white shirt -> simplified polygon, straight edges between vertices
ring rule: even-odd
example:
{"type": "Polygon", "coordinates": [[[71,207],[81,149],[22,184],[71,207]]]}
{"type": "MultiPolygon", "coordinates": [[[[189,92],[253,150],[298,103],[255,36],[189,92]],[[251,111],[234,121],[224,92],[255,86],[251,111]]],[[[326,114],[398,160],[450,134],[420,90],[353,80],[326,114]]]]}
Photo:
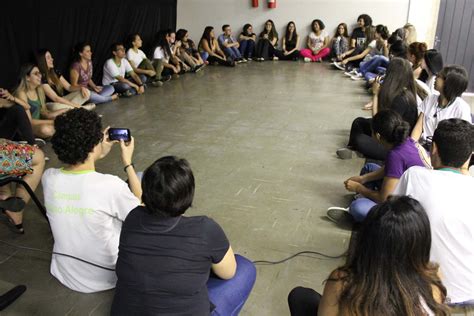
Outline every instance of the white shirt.
{"type": "Polygon", "coordinates": [[[103,72],[102,85],[108,85],[119,81],[115,78],[118,76],[125,77],[129,73],[133,71],[133,69],[128,61],[124,57],[121,61],[120,65],[116,64],[113,58],[109,58],[105,63],[103,68],[103,72]]]}
{"type": "Polygon", "coordinates": [[[164,47],[159,46],[157,48],[156,46],[153,56],[154,59],[162,59],[165,63],[169,63],[169,55],[168,57],[163,48],[164,47]]]}
{"type": "Polygon", "coordinates": [[[472,123],[471,118],[471,112],[469,104],[465,102],[461,97],[457,97],[452,104],[444,108],[438,107],[438,99],[439,95],[432,94],[426,97],[424,101],[419,105],[418,109],[418,113],[424,113],[423,132],[422,139],[426,139],[428,137],[432,136],[440,121],[452,118],[457,118],[465,120],[472,123]]]}
{"type": "MultiPolygon", "coordinates": [[[[125,182],[115,176],[98,173],[94,171],[87,171],[74,173],[52,168],[45,171],[42,177],[42,182],[47,213],[54,239],[54,252],[68,254],[102,266],[114,269],[117,260],[119,240],[122,224],[129,212],[141,203],[132,193],[125,182]]],[[[90,293],[114,288],[117,280],[115,272],[98,268],[71,258],[53,254],[51,265],[51,274],[67,287],[78,292],[90,293]]]]}
{"type": "Polygon", "coordinates": [[[128,61],[133,62],[134,66],[137,68],[138,68],[141,62],[145,59],[147,59],[146,55],[145,54],[142,50],[138,49],[138,52],[135,52],[131,47],[127,52],[127,57],[128,61]]]}
{"type": "Polygon", "coordinates": [[[312,32],[309,35],[310,43],[310,47],[316,49],[321,49],[324,45],[324,41],[327,36],[328,36],[326,32],[325,31],[321,31],[320,35],[316,35],[316,33],[312,32]]]}
{"type": "Polygon", "coordinates": [[[451,303],[458,303],[474,299],[474,204],[472,197],[474,190],[474,178],[468,175],[457,174],[451,171],[432,170],[416,166],[407,170],[400,179],[393,195],[408,195],[418,200],[425,209],[430,221],[432,240],[430,259],[440,265],[440,273],[443,283],[447,289],[447,296],[451,303]]]}

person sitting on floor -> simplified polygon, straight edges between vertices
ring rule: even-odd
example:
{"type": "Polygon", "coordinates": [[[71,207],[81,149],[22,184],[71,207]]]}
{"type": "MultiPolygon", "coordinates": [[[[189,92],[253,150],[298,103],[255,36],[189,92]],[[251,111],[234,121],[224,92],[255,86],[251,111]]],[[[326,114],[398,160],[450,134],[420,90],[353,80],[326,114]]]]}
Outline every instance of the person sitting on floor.
{"type": "Polygon", "coordinates": [[[156,35],[156,40],[155,47],[153,51],[153,60],[155,64],[160,62],[163,67],[161,75],[165,80],[169,80],[170,78],[177,79],[179,78],[179,74],[183,72],[181,65],[177,60],[174,55],[170,43],[172,41],[171,36],[172,30],[160,30],[156,35]]]}
{"type": "Polygon", "coordinates": [[[195,181],[189,162],[170,155],[159,159],[146,169],[142,177],[143,197],[143,205],[132,210],[125,220],[120,237],[119,254],[116,270],[118,278],[111,315],[238,315],[249,295],[256,278],[256,269],[252,262],[241,256],[235,255],[223,229],[213,220],[205,216],[187,216],[183,215],[192,204],[195,190],[195,181]]]}
{"type": "Polygon", "coordinates": [[[140,78],[143,83],[150,82],[152,86],[159,87],[157,86],[162,86],[161,77],[156,74],[160,74],[162,70],[162,65],[158,64],[153,65],[151,61],[147,57],[144,52],[140,49],[142,46],[142,40],[139,34],[133,34],[128,37],[128,42],[127,44],[129,48],[126,55],[129,62],[133,70],[140,78]]]}
{"type": "Polygon", "coordinates": [[[270,60],[274,59],[275,48],[278,43],[278,34],[275,27],[273,20],[267,20],[264,27],[263,31],[259,35],[259,40],[256,47],[255,52],[255,56],[257,61],[261,61],[270,60]]]}
{"type": "Polygon", "coordinates": [[[300,55],[300,51],[298,50],[300,43],[300,38],[297,33],[295,23],[291,20],[287,25],[285,35],[282,40],[282,50],[276,50],[275,53],[279,60],[288,60],[297,61],[300,55]]]}
{"type": "Polygon", "coordinates": [[[316,19],[312,21],[311,28],[312,32],[308,35],[307,42],[307,48],[300,51],[301,56],[304,57],[304,62],[322,62],[322,59],[330,54],[329,41],[329,37],[325,30],[325,25],[320,19],[316,19]]]}
{"type": "Polygon", "coordinates": [[[327,217],[336,222],[345,218],[359,222],[363,221],[369,211],[373,206],[386,200],[388,196],[392,194],[400,178],[406,170],[414,166],[430,167],[429,158],[424,148],[416,144],[413,139],[409,137],[410,127],[397,112],[390,110],[385,110],[376,114],[372,121],[372,133],[378,141],[387,149],[388,153],[386,157],[384,166],[374,163],[368,163],[363,167],[359,176],[355,176],[348,179],[344,182],[346,189],[359,195],[351,204],[349,208],[346,209],[334,207],[328,209],[327,217]]]}
{"type": "Polygon", "coordinates": [[[197,48],[195,44],[189,37],[188,31],[184,29],[179,29],[176,33],[176,44],[180,52],[180,56],[182,57],[184,62],[188,64],[191,68],[193,72],[197,72],[202,69],[205,64],[201,57],[197,48]]]}
{"type": "Polygon", "coordinates": [[[373,207],[359,229],[352,232],[346,263],[332,272],[326,280],[322,296],[311,288],[297,287],[290,292],[288,298],[290,312],[292,316],[343,316],[371,316],[378,315],[393,316],[450,315],[450,311],[445,304],[446,292],[438,274],[438,264],[430,262],[430,250],[432,242],[430,223],[427,215],[421,204],[413,198],[403,196],[399,197],[393,196],[381,204],[373,207]]]}
{"type": "MultiPolygon", "coordinates": [[[[16,104],[18,98],[9,94],[7,98],[1,89],[0,92],[0,143],[3,148],[17,148],[17,151],[1,152],[2,164],[0,164],[0,179],[4,176],[23,174],[22,178],[30,187],[34,192],[39,183],[45,164],[45,160],[43,152],[34,145],[35,140],[33,134],[32,126],[24,108],[20,105],[16,104]],[[18,142],[27,142],[27,144],[22,144],[18,142]],[[11,140],[16,142],[9,142],[11,140]]],[[[9,225],[13,232],[21,234],[25,233],[23,226],[23,210],[31,197],[25,188],[21,185],[16,186],[15,192],[12,192],[10,185],[0,187],[0,210],[7,219],[9,225]]]]}
{"type": "Polygon", "coordinates": [[[467,121],[472,122],[470,105],[460,97],[468,87],[468,76],[467,72],[462,66],[456,65],[449,65],[444,67],[436,77],[435,84],[435,88],[440,94],[433,94],[429,96],[419,105],[418,110],[419,116],[411,135],[413,139],[423,144],[426,148],[430,148],[430,140],[439,122],[446,119],[453,118],[459,118],[467,121]]]}
{"type": "Polygon", "coordinates": [[[449,119],[440,122],[433,136],[433,144],[431,150],[431,159],[434,170],[418,167],[414,167],[407,170],[400,180],[394,194],[408,195],[418,200],[426,210],[429,218],[432,232],[431,261],[439,263],[441,278],[447,289],[447,299],[450,304],[474,306],[474,237],[473,233],[474,221],[474,208],[472,198],[474,190],[474,178],[469,174],[468,166],[471,155],[474,150],[474,126],[470,123],[460,119],[449,119]]]}
{"type": "Polygon", "coordinates": [[[138,75],[134,71],[127,59],[125,57],[125,49],[122,43],[113,43],[111,49],[112,57],[106,61],[103,67],[102,85],[112,85],[117,93],[125,97],[129,97],[133,95],[144,93],[144,84],[138,75]],[[131,77],[130,81],[127,76],[131,77]]]}
{"type": "Polygon", "coordinates": [[[198,46],[199,47],[199,51],[201,55],[203,60],[209,62],[209,64],[213,64],[217,63],[221,65],[232,67],[235,67],[235,62],[231,60],[227,60],[225,54],[220,48],[218,43],[215,37],[214,28],[210,26],[205,27],[205,28],[198,46]]]}
{"type": "Polygon", "coordinates": [[[256,35],[257,34],[253,33],[253,28],[251,24],[247,23],[248,24],[245,24],[239,36],[239,49],[244,59],[250,60],[253,58],[255,46],[256,39],[256,35]]]}
{"type": "Polygon", "coordinates": [[[50,138],[54,133],[54,123],[53,121],[57,116],[63,114],[70,109],[66,108],[53,111],[48,110],[45,103],[45,94],[42,83],[42,75],[38,68],[32,64],[25,64],[20,69],[20,82],[14,92],[16,99],[15,103],[22,105],[30,118],[34,135],[41,138],[50,138]]]}
{"type": "Polygon", "coordinates": [[[51,141],[54,151],[62,163],[67,165],[63,168],[51,168],[46,170],[42,178],[45,205],[54,241],[53,251],[73,256],[104,267],[100,268],[68,257],[53,254],[51,262],[51,274],[65,286],[75,291],[86,293],[102,291],[114,288],[117,278],[114,270],[118,254],[119,239],[122,223],[132,209],[139,205],[142,192],[140,182],[135,172],[132,160],[134,145],[134,138],[128,143],[120,142],[122,161],[128,179],[129,185],[116,176],[95,172],[97,161],[108,155],[114,143],[108,139],[108,127],[103,131],[100,117],[94,112],[90,112],[83,109],[73,109],[54,119],[56,132],[51,141]]]}
{"type": "MultiPolygon", "coordinates": [[[[380,85],[381,78],[378,77],[372,88],[374,96],[373,101],[372,114],[375,115],[379,110],[388,109],[394,110],[402,116],[403,120],[409,124],[411,133],[416,123],[418,114],[416,96],[417,91],[413,74],[410,63],[406,59],[398,58],[393,58],[390,63],[382,85],[380,85]]],[[[372,118],[359,117],[354,120],[351,127],[348,146],[337,150],[338,157],[342,159],[348,159],[352,157],[354,150],[360,152],[367,158],[384,161],[388,151],[372,137],[371,122],[372,118]]]]}
{"type": "Polygon", "coordinates": [[[346,23],[340,23],[337,27],[334,37],[330,41],[329,47],[330,49],[330,56],[332,57],[332,61],[342,61],[344,54],[348,51],[349,47],[349,38],[348,31],[346,23]]]}
{"type": "Polygon", "coordinates": [[[82,106],[90,111],[95,108],[95,104],[91,103],[85,104],[90,98],[90,91],[86,88],[71,85],[58,70],[54,68],[54,60],[50,51],[46,49],[41,49],[36,54],[36,59],[37,65],[42,75],[42,87],[45,93],[46,99],[46,106],[49,111],[56,111],[64,109],[70,109],[82,106]]]}
{"type": "Polygon", "coordinates": [[[79,42],[74,49],[74,61],[71,66],[70,73],[71,86],[74,87],[88,88],[90,91],[90,101],[95,104],[99,104],[113,101],[118,99],[118,95],[112,85],[101,86],[97,86],[92,79],[93,74],[92,53],[90,44],[83,42],[79,42]]]}
{"type": "Polygon", "coordinates": [[[218,36],[218,42],[222,51],[223,51],[229,59],[234,61],[237,63],[245,62],[244,61],[239,50],[239,43],[232,35],[232,31],[230,25],[226,24],[222,26],[223,33],[218,36]]]}

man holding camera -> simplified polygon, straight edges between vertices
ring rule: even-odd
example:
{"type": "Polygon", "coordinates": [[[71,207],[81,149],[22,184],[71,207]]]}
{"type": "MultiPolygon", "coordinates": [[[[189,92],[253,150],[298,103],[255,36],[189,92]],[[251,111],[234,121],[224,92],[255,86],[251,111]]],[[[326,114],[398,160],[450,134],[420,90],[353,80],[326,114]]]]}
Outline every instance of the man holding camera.
{"type": "Polygon", "coordinates": [[[129,212],[139,205],[142,192],[140,181],[136,175],[132,161],[135,140],[131,137],[129,142],[120,141],[122,162],[129,181],[129,185],[116,176],[95,172],[95,163],[107,155],[115,142],[109,139],[108,128],[103,131],[100,117],[96,113],[82,109],[73,109],[56,118],[55,123],[56,132],[51,141],[55,152],[61,162],[67,165],[60,169],[49,168],[43,175],[42,182],[47,213],[54,239],[54,252],[69,255],[93,264],[93,265],[66,256],[53,254],[51,265],[51,273],[64,285],[73,290],[85,293],[96,292],[114,288],[116,283],[115,266],[118,254],[119,240],[122,224],[129,212]]]}

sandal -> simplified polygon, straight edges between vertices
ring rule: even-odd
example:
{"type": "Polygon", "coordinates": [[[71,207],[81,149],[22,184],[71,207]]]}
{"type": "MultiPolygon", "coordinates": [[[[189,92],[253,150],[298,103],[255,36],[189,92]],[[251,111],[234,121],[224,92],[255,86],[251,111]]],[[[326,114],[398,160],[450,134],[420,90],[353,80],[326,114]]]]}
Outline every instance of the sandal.
{"type": "Polygon", "coordinates": [[[11,197],[4,200],[0,201],[0,209],[4,217],[7,221],[7,223],[12,230],[14,232],[20,234],[24,234],[24,229],[22,223],[16,224],[15,224],[13,220],[6,212],[6,210],[10,211],[11,212],[19,212],[23,210],[24,208],[26,203],[21,198],[17,197],[11,197]]]}
{"type": "Polygon", "coordinates": [[[16,224],[14,222],[11,217],[7,214],[5,210],[2,209],[2,213],[4,218],[7,220],[7,224],[11,229],[14,232],[18,234],[25,234],[24,228],[22,223],[16,224]]]}

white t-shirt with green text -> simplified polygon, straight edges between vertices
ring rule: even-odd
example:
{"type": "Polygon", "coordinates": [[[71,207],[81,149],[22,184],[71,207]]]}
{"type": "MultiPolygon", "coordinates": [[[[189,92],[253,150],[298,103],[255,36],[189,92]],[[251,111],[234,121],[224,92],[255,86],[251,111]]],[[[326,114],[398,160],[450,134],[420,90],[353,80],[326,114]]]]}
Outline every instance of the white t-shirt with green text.
{"type": "MultiPolygon", "coordinates": [[[[118,177],[99,173],[94,171],[72,172],[52,168],[45,171],[42,177],[45,204],[47,213],[54,239],[54,252],[68,254],[108,268],[114,269],[117,260],[119,240],[122,224],[129,212],[141,203],[139,199],[133,195],[126,183],[118,177]]],[[[95,267],[68,257],[53,254],[51,265],[51,274],[57,278],[63,285],[73,290],[86,293],[96,292],[114,288],[117,280],[115,272],[95,267]]]]}

